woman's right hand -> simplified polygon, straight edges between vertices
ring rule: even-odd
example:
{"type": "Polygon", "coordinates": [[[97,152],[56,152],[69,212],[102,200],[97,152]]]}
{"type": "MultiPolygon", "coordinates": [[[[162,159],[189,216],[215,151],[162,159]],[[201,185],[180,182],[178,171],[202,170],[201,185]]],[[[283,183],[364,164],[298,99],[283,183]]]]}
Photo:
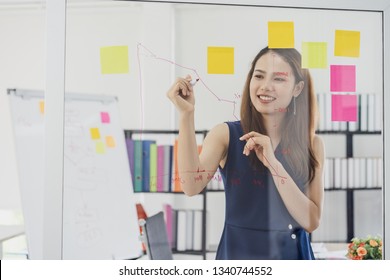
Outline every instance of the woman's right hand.
{"type": "Polygon", "coordinates": [[[179,111],[181,113],[188,113],[194,111],[195,100],[194,96],[193,87],[190,83],[192,79],[190,75],[188,75],[184,78],[177,78],[176,82],[170,88],[167,93],[167,97],[169,98],[179,111]]]}

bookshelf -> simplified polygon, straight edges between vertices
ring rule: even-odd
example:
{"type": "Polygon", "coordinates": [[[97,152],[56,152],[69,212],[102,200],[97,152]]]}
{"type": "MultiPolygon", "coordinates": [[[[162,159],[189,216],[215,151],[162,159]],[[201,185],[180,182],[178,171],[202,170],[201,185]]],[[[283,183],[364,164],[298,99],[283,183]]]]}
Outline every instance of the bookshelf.
{"type": "Polygon", "coordinates": [[[354,217],[356,208],[355,199],[356,192],[365,191],[380,190],[383,183],[383,165],[381,156],[376,152],[379,147],[372,148],[364,143],[356,143],[356,136],[372,136],[381,135],[383,115],[381,114],[383,104],[381,95],[371,92],[364,92],[342,93],[344,94],[356,96],[356,108],[348,108],[356,110],[356,121],[332,121],[332,93],[327,92],[317,93],[317,100],[320,118],[317,134],[330,135],[330,143],[325,143],[326,148],[330,154],[342,154],[342,156],[334,156],[326,159],[325,169],[325,191],[329,192],[345,192],[346,200],[346,218],[347,228],[345,241],[349,242],[351,238],[355,237],[355,227],[357,219],[354,217]],[[367,151],[363,153],[359,149],[367,151]],[[382,171],[375,174],[377,170],[382,171]],[[346,148],[341,153],[342,148],[346,148]]]}
{"type": "MultiPolygon", "coordinates": [[[[207,186],[199,195],[202,199],[202,205],[201,209],[202,217],[201,242],[201,250],[178,250],[173,249],[172,252],[175,254],[201,255],[205,260],[208,252],[206,239],[207,237],[207,228],[206,230],[207,220],[207,186]]],[[[151,137],[148,138],[146,135],[152,136],[165,135],[177,136],[179,132],[178,130],[125,130],[125,139],[133,139],[134,135],[143,135],[141,137],[149,140],[151,137]]],[[[177,195],[186,196],[183,192],[172,191],[160,191],[150,192],[146,191],[136,192],[134,193],[141,193],[147,195],[177,195]]],[[[203,140],[208,132],[207,130],[196,130],[195,134],[201,136],[203,140]]],[[[189,199],[188,197],[183,199],[189,199]]],[[[173,185],[173,182],[170,183],[173,185]]]]}
{"type": "MultiPolygon", "coordinates": [[[[336,186],[329,188],[325,188],[325,191],[342,191],[346,192],[346,199],[347,231],[346,242],[350,242],[350,241],[355,235],[354,228],[355,228],[354,205],[355,207],[354,200],[355,202],[354,195],[355,191],[370,190],[378,190],[382,189],[381,186],[382,183],[368,187],[368,185],[362,186],[357,186],[349,185],[345,187],[336,186]]],[[[348,125],[347,128],[348,129],[339,131],[327,130],[317,131],[316,133],[322,135],[345,135],[345,148],[346,154],[345,158],[348,159],[354,158],[354,152],[353,137],[359,135],[380,135],[382,131],[362,131],[360,130],[350,131],[348,125]]]]}
{"type": "MultiPolygon", "coordinates": [[[[363,187],[349,187],[343,188],[339,187],[327,188],[324,190],[327,192],[346,192],[346,205],[347,235],[344,241],[349,242],[355,235],[354,229],[355,225],[354,209],[355,203],[354,194],[356,191],[369,190],[380,190],[381,186],[363,187]]],[[[210,188],[211,183],[197,196],[200,196],[202,201],[201,203],[202,219],[202,241],[201,250],[187,250],[181,251],[173,250],[173,254],[182,254],[199,255],[206,259],[207,253],[214,252],[214,250],[208,248],[207,243],[207,205],[208,197],[207,193],[213,193],[224,192],[220,189],[210,188]]],[[[345,144],[346,158],[353,158],[354,156],[353,138],[357,135],[380,135],[382,131],[363,131],[357,130],[353,131],[349,131],[347,125],[346,130],[327,130],[317,131],[316,133],[320,135],[338,135],[345,136],[345,144]]],[[[177,130],[125,130],[125,134],[126,138],[133,138],[134,134],[144,134],[144,138],[149,138],[145,135],[176,135],[180,132],[177,130]]],[[[140,192],[147,195],[159,195],[163,196],[165,195],[184,196],[183,192],[140,192]]],[[[204,138],[208,132],[207,130],[199,130],[195,132],[204,139],[204,138]]]]}

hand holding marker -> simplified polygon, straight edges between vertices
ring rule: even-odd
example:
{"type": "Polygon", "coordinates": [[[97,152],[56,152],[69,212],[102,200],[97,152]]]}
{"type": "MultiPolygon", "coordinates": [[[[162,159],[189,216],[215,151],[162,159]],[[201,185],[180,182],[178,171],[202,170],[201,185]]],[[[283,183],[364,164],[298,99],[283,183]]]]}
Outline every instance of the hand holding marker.
{"type": "MultiPolygon", "coordinates": [[[[197,79],[191,79],[193,80],[189,81],[189,83],[191,86],[195,86],[195,85],[199,80],[199,78],[195,78],[197,79]]],[[[183,95],[183,93],[181,89],[179,89],[179,93],[182,97],[183,95]]]]}
{"type": "Polygon", "coordinates": [[[195,100],[192,88],[199,80],[199,78],[191,79],[190,74],[185,78],[178,78],[172,86],[167,93],[167,97],[171,100],[176,107],[180,113],[189,112],[193,112],[194,110],[195,100]]]}
{"type": "Polygon", "coordinates": [[[193,87],[199,80],[199,78],[195,79],[192,79],[190,82],[190,83],[193,87]]]}

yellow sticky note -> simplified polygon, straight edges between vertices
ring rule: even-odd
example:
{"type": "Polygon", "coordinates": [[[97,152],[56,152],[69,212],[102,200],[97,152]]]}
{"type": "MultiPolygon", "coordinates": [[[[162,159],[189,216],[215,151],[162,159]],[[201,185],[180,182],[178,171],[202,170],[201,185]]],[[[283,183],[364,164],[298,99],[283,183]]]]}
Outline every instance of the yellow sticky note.
{"type": "Polygon", "coordinates": [[[106,141],[106,146],[110,148],[114,148],[116,145],[114,137],[110,136],[107,136],[105,137],[106,141]]]}
{"type": "Polygon", "coordinates": [[[111,46],[109,47],[102,47],[100,50],[100,54],[101,70],[102,74],[116,74],[127,73],[129,72],[128,51],[128,46],[111,46]]]}
{"type": "Polygon", "coordinates": [[[271,48],[294,48],[294,23],[292,22],[268,22],[268,47],[271,48]]]}
{"type": "Polygon", "coordinates": [[[45,106],[45,102],[44,101],[40,101],[39,104],[39,110],[41,114],[44,114],[45,106]]]}
{"type": "Polygon", "coordinates": [[[90,131],[91,137],[93,140],[100,139],[100,133],[98,128],[91,128],[90,131]]]}
{"type": "Polygon", "coordinates": [[[359,57],[360,55],[360,32],[358,31],[336,30],[335,33],[335,42],[334,55],[336,56],[355,57],[359,57]]]}
{"type": "Polygon", "coordinates": [[[325,42],[303,42],[302,45],[302,68],[327,68],[328,65],[327,60],[327,43],[325,42]]]}
{"type": "Polygon", "coordinates": [[[207,74],[234,74],[234,47],[208,47],[207,52],[207,74]]]}
{"type": "Polygon", "coordinates": [[[103,142],[99,141],[97,142],[96,143],[96,149],[95,149],[97,154],[104,154],[105,152],[105,147],[103,142]]]}

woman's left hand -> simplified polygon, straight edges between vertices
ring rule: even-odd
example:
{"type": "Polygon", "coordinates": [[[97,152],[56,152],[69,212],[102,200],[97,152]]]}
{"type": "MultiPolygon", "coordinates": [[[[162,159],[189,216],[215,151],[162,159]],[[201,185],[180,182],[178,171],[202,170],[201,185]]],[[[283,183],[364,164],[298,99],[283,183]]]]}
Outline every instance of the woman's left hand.
{"type": "Polygon", "coordinates": [[[253,131],[246,134],[239,138],[239,139],[246,142],[246,146],[245,144],[243,152],[247,157],[251,151],[254,151],[259,160],[268,168],[270,168],[272,162],[276,160],[273,147],[271,141],[270,137],[253,131]]]}

